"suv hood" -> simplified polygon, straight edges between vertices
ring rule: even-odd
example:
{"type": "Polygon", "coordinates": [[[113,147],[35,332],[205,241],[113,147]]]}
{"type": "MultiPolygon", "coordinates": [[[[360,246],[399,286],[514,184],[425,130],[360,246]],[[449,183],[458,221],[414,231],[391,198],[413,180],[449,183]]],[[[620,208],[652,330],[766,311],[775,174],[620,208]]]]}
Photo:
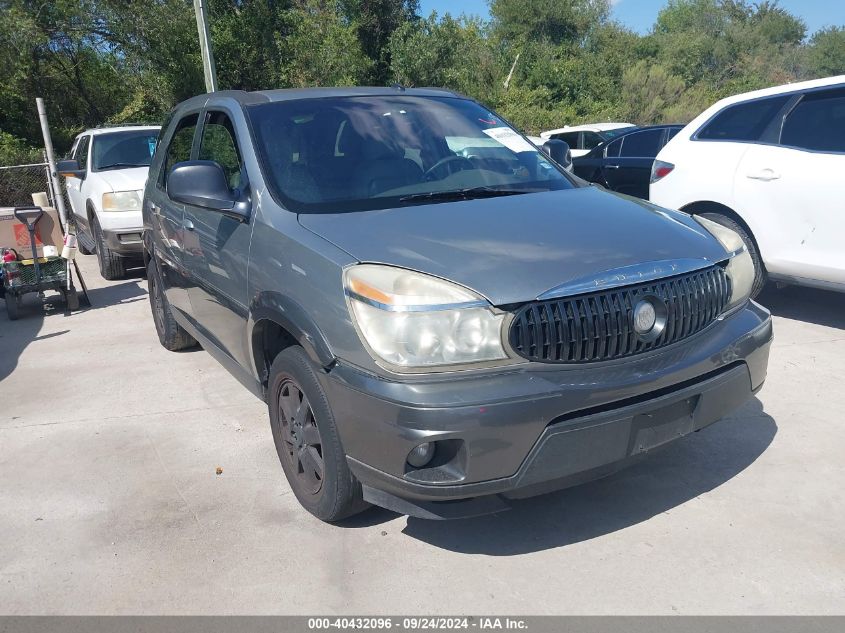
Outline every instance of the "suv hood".
{"type": "Polygon", "coordinates": [[[132,168],[127,168],[108,170],[96,172],[102,181],[114,191],[127,191],[144,189],[148,175],[149,167],[134,167],[132,168]]]}
{"type": "Polygon", "coordinates": [[[424,272],[459,283],[483,295],[496,306],[533,300],[542,294],[571,281],[588,282],[605,272],[650,262],[677,259],[705,259],[714,262],[725,259],[726,253],[721,244],[687,214],[664,210],[649,203],[586,186],[578,189],[412,206],[385,210],[328,214],[299,214],[300,224],[339,247],[361,262],[388,264],[424,272]]]}

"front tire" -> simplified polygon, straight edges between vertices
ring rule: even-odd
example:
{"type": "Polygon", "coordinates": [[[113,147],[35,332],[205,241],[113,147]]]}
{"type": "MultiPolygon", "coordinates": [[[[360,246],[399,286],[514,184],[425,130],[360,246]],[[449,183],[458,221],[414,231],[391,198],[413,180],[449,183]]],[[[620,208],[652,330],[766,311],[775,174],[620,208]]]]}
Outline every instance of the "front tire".
{"type": "MultiPolygon", "coordinates": [[[[91,255],[95,253],[96,249],[96,241],[89,235],[82,228],[78,226],[77,231],[77,246],[80,253],[84,255],[91,255]],[[91,249],[87,246],[89,239],[92,245],[91,249]]],[[[91,211],[93,217],[93,210],[92,212],[91,211]]]]}
{"type": "Polygon", "coordinates": [[[91,228],[96,247],[96,252],[100,270],[102,277],[107,280],[116,280],[125,276],[125,264],[124,259],[107,247],[104,236],[97,217],[93,216],[91,220],[91,228]]]}
{"type": "Polygon", "coordinates": [[[718,213],[702,213],[701,216],[729,228],[739,234],[753,262],[755,270],[755,274],[750,297],[753,299],[761,292],[767,281],[767,272],[755,241],[744,227],[729,216],[718,213]]]}
{"type": "Polygon", "coordinates": [[[286,477],[300,504],[313,515],[326,522],[338,521],[363,511],[369,506],[362,498],[361,486],[349,469],[328,400],[317,379],[308,357],[300,346],[292,346],[282,351],[273,362],[270,372],[268,396],[268,406],[274,442],[286,477]]]}
{"type": "Polygon", "coordinates": [[[156,331],[161,344],[166,350],[175,351],[189,348],[197,345],[197,341],[181,326],[176,322],[170,306],[164,293],[155,260],[151,259],[147,267],[148,291],[156,331]]]}

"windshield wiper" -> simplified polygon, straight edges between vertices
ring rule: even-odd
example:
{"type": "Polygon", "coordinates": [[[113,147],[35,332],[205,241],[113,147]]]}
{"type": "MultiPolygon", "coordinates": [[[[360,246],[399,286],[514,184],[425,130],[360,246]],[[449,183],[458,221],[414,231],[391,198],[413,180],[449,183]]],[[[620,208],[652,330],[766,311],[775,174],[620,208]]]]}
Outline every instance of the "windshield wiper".
{"type": "Polygon", "coordinates": [[[137,167],[148,167],[150,164],[126,163],[118,162],[98,167],[99,171],[110,169],[122,168],[137,167]]]}
{"type": "Polygon", "coordinates": [[[507,189],[502,189],[485,186],[476,187],[454,190],[441,191],[413,194],[401,197],[399,202],[404,202],[430,200],[441,200],[445,201],[452,200],[465,200],[481,198],[489,198],[523,194],[532,192],[529,190],[507,189]]]}

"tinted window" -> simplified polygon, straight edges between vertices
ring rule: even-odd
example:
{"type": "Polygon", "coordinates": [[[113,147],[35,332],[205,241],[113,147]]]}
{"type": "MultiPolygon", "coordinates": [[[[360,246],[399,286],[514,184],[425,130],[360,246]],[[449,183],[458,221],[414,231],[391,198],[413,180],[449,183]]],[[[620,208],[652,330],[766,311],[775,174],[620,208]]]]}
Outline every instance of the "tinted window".
{"type": "Polygon", "coordinates": [[[698,132],[697,138],[711,140],[748,141],[759,140],[764,131],[773,118],[793,95],[783,95],[776,97],[756,100],[731,106],[725,109],[718,114],[698,132]]]}
{"type": "Polygon", "coordinates": [[[206,117],[206,122],[203,129],[198,158],[202,160],[208,160],[216,162],[222,167],[226,175],[230,188],[235,189],[239,188],[243,185],[242,166],[233,126],[228,116],[221,112],[209,112],[206,117]]]}
{"type": "Polygon", "coordinates": [[[90,136],[85,136],[81,137],[78,143],[74,157],[77,161],[81,169],[87,169],[90,136]]]}
{"type": "Polygon", "coordinates": [[[582,149],[579,145],[579,132],[570,132],[568,133],[563,133],[551,135],[551,139],[561,140],[565,142],[569,145],[571,149],[582,149]]]}
{"type": "Polygon", "coordinates": [[[667,142],[673,138],[682,128],[677,127],[675,128],[669,128],[667,138],[667,142]]]}
{"type": "Polygon", "coordinates": [[[615,128],[611,130],[606,130],[601,132],[601,136],[603,136],[605,140],[609,140],[615,138],[621,134],[623,134],[631,131],[637,126],[627,126],[619,128],[615,128]]]}
{"type": "Polygon", "coordinates": [[[827,152],[845,152],[845,89],[838,89],[806,94],[785,120],[781,136],[781,144],[811,150],[827,152]]]}
{"type": "Polygon", "coordinates": [[[619,157],[622,144],[624,138],[611,142],[608,146],[605,151],[605,157],[619,157]]]}
{"type": "Polygon", "coordinates": [[[256,146],[270,190],[289,208],[298,212],[332,212],[386,208],[461,200],[462,190],[483,188],[485,196],[505,188],[510,193],[526,193],[573,188],[574,184],[535,147],[492,112],[470,100],[447,97],[389,96],[290,100],[251,106],[246,109],[254,130],[256,146]]]}
{"type": "Polygon", "coordinates": [[[646,131],[633,133],[625,136],[622,139],[621,157],[645,157],[652,158],[656,156],[659,151],[663,133],[663,129],[655,129],[646,131]]]}
{"type": "Polygon", "coordinates": [[[594,148],[603,142],[602,137],[598,134],[594,132],[583,132],[583,149],[589,150],[594,148]]]}
{"type": "Polygon", "coordinates": [[[166,182],[167,175],[174,164],[181,162],[190,160],[193,139],[198,121],[198,114],[191,114],[180,120],[168,146],[164,161],[162,170],[159,181],[163,186],[166,182]]]}
{"type": "Polygon", "coordinates": [[[134,130],[104,133],[94,135],[92,147],[92,169],[96,171],[112,169],[149,166],[157,143],[158,130],[134,130]]]}

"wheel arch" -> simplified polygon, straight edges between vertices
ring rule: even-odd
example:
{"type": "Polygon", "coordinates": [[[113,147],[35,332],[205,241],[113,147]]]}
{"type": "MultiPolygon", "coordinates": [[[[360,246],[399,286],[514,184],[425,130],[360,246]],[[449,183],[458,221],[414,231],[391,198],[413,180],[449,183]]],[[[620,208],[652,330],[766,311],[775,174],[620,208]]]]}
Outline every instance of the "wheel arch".
{"type": "Polygon", "coordinates": [[[293,345],[300,345],[313,362],[324,369],[330,369],[336,360],[327,340],[320,329],[302,306],[287,296],[272,291],[258,294],[251,307],[248,326],[250,353],[254,371],[263,388],[266,389],[270,366],[277,355],[283,350],[293,345]]]}
{"type": "Polygon", "coordinates": [[[758,253],[760,253],[760,246],[753,229],[741,215],[731,208],[723,204],[712,201],[703,200],[687,204],[679,210],[690,214],[715,213],[724,215],[732,219],[744,228],[753,241],[758,253]]]}
{"type": "Polygon", "coordinates": [[[95,204],[90,198],[86,200],[85,207],[86,210],[85,215],[85,219],[87,223],[87,229],[91,232],[93,232],[92,226],[92,222],[93,218],[97,216],[97,210],[95,204]]]}

